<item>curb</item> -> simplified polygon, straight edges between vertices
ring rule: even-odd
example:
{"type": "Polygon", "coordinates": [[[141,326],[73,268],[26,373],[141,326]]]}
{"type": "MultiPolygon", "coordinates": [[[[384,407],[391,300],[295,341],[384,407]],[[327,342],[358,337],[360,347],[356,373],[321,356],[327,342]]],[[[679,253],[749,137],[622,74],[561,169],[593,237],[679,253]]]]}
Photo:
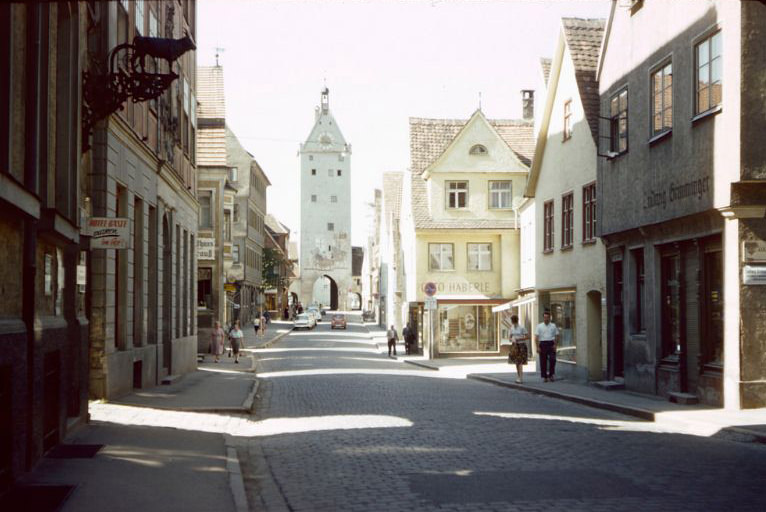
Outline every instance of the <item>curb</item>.
{"type": "Polygon", "coordinates": [[[405,363],[424,368],[430,370],[435,371],[439,371],[439,367],[434,366],[427,363],[427,362],[415,360],[404,360],[405,363]]]}
{"type": "Polygon", "coordinates": [[[257,344],[252,347],[246,348],[249,350],[256,350],[266,348],[279,341],[293,331],[293,327],[283,333],[279,334],[273,338],[260,344],[257,344]]]}
{"type": "Polygon", "coordinates": [[[241,470],[237,450],[232,443],[232,437],[229,435],[225,435],[226,453],[226,467],[229,474],[229,483],[236,510],[238,512],[248,512],[249,508],[246,495],[243,476],[241,470]]]}
{"type": "Polygon", "coordinates": [[[259,385],[259,379],[254,379],[252,388],[250,392],[245,400],[241,406],[244,411],[248,413],[252,411],[253,403],[256,396],[259,385]]]}
{"type": "Polygon", "coordinates": [[[545,390],[531,387],[509,382],[492,377],[478,374],[468,374],[465,378],[477,380],[513,389],[565,400],[597,408],[611,411],[638,418],[647,421],[655,422],[655,413],[649,410],[612,403],[568,394],[551,390],[545,390]]]}

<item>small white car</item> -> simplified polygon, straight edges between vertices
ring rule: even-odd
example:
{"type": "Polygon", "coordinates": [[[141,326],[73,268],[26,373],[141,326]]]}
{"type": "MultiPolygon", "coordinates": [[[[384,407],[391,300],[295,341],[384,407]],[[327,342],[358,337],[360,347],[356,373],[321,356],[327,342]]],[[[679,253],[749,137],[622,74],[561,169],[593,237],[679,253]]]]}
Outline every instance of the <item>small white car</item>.
{"type": "Polygon", "coordinates": [[[306,310],[308,314],[312,314],[317,322],[321,322],[321,314],[318,308],[310,306],[306,310]]]}
{"type": "Polygon", "coordinates": [[[312,314],[308,313],[302,313],[298,314],[294,322],[294,329],[312,329],[316,326],[316,322],[312,314]]]}

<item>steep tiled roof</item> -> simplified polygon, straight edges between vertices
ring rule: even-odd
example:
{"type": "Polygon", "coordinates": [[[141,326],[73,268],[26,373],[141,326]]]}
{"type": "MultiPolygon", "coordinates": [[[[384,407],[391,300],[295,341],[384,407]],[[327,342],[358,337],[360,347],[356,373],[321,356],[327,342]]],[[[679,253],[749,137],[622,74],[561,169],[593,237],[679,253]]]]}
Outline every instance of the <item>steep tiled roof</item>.
{"type": "Polygon", "coordinates": [[[401,207],[403,176],[402,172],[385,172],[383,175],[383,191],[384,207],[386,215],[386,228],[390,231],[391,215],[395,219],[400,219],[402,215],[400,211],[401,207]]]}
{"type": "MultiPolygon", "coordinates": [[[[469,120],[410,118],[410,141],[411,171],[420,174],[440,156],[464,126],[469,120]]],[[[511,120],[497,120],[487,119],[523,164],[528,166],[534,153],[533,121],[511,120]]]]}
{"type": "Polygon", "coordinates": [[[289,230],[279,221],[271,214],[266,214],[264,222],[269,229],[276,234],[288,234],[289,230]]]}
{"type": "Polygon", "coordinates": [[[565,39],[574,63],[576,81],[585,113],[594,141],[598,144],[599,129],[598,131],[599,99],[598,83],[596,77],[596,73],[605,24],[605,20],[600,19],[562,18],[562,25],[565,39]]]}
{"type": "Polygon", "coordinates": [[[223,167],[227,166],[226,132],[226,128],[200,128],[197,133],[197,166],[210,166],[223,167]]]}
{"type": "MultiPolygon", "coordinates": [[[[467,120],[410,118],[411,188],[413,219],[417,229],[510,229],[516,227],[513,219],[503,220],[467,217],[456,219],[432,219],[428,202],[428,194],[425,180],[421,176],[424,170],[442,154],[467,122],[467,120]]],[[[524,165],[530,166],[535,144],[532,121],[508,120],[489,120],[488,121],[524,165]]]]}
{"type": "Polygon", "coordinates": [[[544,83],[547,87],[548,84],[550,73],[552,63],[552,59],[548,58],[541,58],[540,63],[544,81],[544,83]]]}

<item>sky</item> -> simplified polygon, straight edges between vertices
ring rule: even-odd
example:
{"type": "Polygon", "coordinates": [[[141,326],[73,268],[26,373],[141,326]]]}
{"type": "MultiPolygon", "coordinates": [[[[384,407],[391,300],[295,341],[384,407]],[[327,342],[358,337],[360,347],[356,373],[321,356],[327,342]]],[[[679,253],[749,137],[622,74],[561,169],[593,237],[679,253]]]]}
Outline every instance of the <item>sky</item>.
{"type": "MultiPolygon", "coordinates": [[[[201,66],[216,65],[216,52],[224,71],[227,124],[262,167],[272,184],[268,190],[267,210],[294,232],[298,227],[299,209],[297,192],[298,150],[313,126],[314,111],[325,83],[330,92],[330,108],[347,142],[351,144],[352,216],[352,244],[366,245],[374,188],[381,188],[383,172],[409,170],[409,117],[468,119],[479,106],[488,118],[521,119],[521,89],[541,90],[540,57],[552,57],[562,17],[607,18],[610,4],[609,0],[483,0],[378,1],[350,0],[198,0],[197,63],[201,66]]],[[[538,95],[535,103],[539,109],[544,99],[538,95]]]]}

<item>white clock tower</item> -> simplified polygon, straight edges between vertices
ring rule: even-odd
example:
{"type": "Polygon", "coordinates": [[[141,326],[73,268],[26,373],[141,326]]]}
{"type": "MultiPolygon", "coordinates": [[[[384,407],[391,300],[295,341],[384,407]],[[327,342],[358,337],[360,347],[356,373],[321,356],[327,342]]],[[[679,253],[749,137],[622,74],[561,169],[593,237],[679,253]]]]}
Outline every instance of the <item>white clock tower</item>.
{"type": "Polygon", "coordinates": [[[299,245],[300,287],[297,291],[303,306],[314,303],[335,309],[347,310],[348,293],[352,284],[351,215],[350,161],[351,147],[344,138],[329,108],[329,90],[325,87],[321,94],[321,105],[316,108],[314,125],[308,137],[299,150],[299,245]]]}

